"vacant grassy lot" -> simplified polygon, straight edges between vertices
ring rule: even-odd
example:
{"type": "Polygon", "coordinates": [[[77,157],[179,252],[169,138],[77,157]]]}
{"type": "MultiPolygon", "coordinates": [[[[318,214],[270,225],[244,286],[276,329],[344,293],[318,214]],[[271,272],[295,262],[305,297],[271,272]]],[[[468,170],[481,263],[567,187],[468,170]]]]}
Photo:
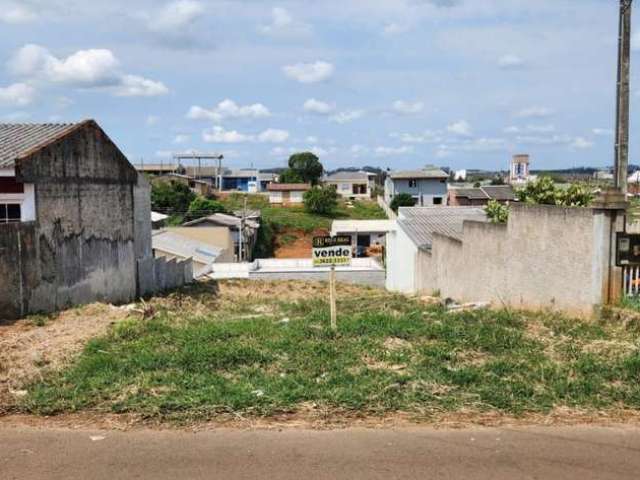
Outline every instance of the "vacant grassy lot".
{"type": "Polygon", "coordinates": [[[329,317],[322,284],[290,283],[252,283],[234,281],[201,285],[184,292],[151,301],[145,320],[139,313],[118,324],[105,336],[92,340],[74,364],[30,386],[22,409],[43,415],[80,411],[135,413],[153,419],[186,422],[233,416],[253,417],[323,410],[327,416],[376,416],[405,412],[422,419],[448,412],[494,412],[507,415],[545,413],[564,408],[603,412],[640,408],[640,336],[637,331],[612,324],[586,322],[548,314],[531,315],[504,311],[483,311],[452,314],[404,297],[366,288],[341,286],[339,290],[339,332],[334,334],[328,329],[329,317]]]}

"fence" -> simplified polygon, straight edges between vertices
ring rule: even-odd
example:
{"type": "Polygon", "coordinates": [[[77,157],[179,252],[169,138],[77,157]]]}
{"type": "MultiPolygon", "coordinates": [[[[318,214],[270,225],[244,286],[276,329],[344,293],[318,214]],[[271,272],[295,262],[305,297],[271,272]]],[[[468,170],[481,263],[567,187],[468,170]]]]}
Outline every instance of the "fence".
{"type": "Polygon", "coordinates": [[[383,209],[390,220],[395,220],[397,217],[397,215],[390,207],[385,201],[383,196],[378,196],[377,198],[377,202],[379,206],[383,209]]]}

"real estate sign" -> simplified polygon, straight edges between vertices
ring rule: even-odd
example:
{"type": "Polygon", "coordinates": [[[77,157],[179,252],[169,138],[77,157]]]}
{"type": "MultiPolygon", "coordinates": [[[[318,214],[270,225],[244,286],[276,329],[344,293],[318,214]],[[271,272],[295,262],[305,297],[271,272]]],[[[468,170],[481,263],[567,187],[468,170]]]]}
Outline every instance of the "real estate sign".
{"type": "Polygon", "coordinates": [[[351,264],[352,252],[352,240],[350,236],[339,236],[333,237],[328,236],[324,237],[313,237],[313,263],[314,267],[332,266],[345,266],[351,264]]]}

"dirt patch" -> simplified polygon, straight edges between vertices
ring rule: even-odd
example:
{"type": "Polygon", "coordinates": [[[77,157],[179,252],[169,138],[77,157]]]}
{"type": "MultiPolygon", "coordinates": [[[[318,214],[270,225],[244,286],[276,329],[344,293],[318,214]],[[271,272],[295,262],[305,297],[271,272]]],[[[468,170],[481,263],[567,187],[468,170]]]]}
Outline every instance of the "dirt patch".
{"type": "Polygon", "coordinates": [[[82,350],[88,340],[106,332],[111,325],[127,317],[130,313],[126,307],[116,307],[100,304],[95,304],[46,317],[39,316],[27,318],[8,325],[0,325],[0,413],[11,406],[17,399],[24,395],[24,385],[41,377],[46,370],[59,368],[82,350]]]}
{"type": "Polygon", "coordinates": [[[312,254],[312,241],[314,236],[324,236],[329,235],[330,231],[323,229],[318,229],[310,233],[299,230],[285,230],[278,233],[276,240],[275,258],[297,258],[311,258],[312,254]]]}

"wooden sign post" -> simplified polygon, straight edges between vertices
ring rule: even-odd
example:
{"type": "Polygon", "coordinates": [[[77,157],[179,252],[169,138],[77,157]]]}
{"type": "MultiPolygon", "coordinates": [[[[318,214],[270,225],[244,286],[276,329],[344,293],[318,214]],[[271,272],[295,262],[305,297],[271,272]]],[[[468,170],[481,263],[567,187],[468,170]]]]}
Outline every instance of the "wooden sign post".
{"type": "Polygon", "coordinates": [[[314,237],[313,242],[313,263],[314,267],[330,267],[329,276],[329,296],[330,306],[331,328],[334,332],[337,331],[336,278],[336,265],[347,266],[351,265],[352,251],[352,242],[350,236],[338,236],[336,237],[314,237]]]}

